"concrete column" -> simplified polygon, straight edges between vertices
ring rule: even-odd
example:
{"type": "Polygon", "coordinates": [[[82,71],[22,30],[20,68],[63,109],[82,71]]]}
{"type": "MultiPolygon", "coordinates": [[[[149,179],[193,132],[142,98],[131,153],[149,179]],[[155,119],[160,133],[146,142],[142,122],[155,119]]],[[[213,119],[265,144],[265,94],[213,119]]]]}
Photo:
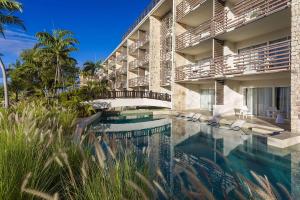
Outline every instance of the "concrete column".
{"type": "Polygon", "coordinates": [[[291,60],[291,129],[292,133],[300,133],[300,82],[299,84],[300,76],[300,2],[296,0],[293,0],[291,3],[292,16],[291,23],[291,53],[292,51],[291,60]]]}
{"type": "Polygon", "coordinates": [[[161,61],[160,52],[160,38],[161,21],[155,17],[154,16],[150,16],[150,33],[149,56],[149,66],[150,80],[149,89],[153,91],[154,92],[161,92],[160,87],[160,59],[161,61]]]}

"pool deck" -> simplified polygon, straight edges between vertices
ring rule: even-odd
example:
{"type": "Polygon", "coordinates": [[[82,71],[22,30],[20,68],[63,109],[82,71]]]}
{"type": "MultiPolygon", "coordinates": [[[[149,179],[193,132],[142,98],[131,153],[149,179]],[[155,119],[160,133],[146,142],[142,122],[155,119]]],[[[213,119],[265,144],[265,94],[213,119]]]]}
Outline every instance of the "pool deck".
{"type": "MultiPolygon", "coordinates": [[[[279,148],[286,148],[291,147],[295,145],[300,144],[300,134],[290,132],[290,124],[287,120],[284,124],[276,124],[275,119],[261,118],[254,117],[250,118],[242,119],[247,122],[246,123],[243,128],[248,129],[247,134],[251,134],[260,136],[268,138],[268,145],[279,148]],[[275,134],[272,132],[278,132],[275,134]]],[[[184,111],[171,111],[171,114],[182,113],[199,113],[204,116],[205,120],[207,120],[212,117],[212,113],[207,111],[191,110],[184,111]]],[[[241,119],[237,116],[227,116],[225,117],[221,117],[221,123],[224,122],[227,124],[230,124],[236,120],[241,119]]]]}

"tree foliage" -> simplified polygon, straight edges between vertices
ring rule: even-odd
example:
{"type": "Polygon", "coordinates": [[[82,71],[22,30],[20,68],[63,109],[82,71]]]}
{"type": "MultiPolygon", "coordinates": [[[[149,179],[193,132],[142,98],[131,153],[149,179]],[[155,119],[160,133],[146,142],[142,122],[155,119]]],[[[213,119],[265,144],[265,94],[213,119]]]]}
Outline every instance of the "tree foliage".
{"type": "Polygon", "coordinates": [[[38,42],[34,48],[25,50],[20,54],[20,58],[16,62],[16,63],[10,66],[10,86],[15,94],[17,101],[20,91],[26,96],[32,95],[39,96],[44,96],[48,97],[56,94],[58,88],[66,89],[68,86],[72,86],[77,82],[79,70],[76,66],[77,62],[70,54],[77,49],[75,45],[79,43],[78,42],[70,31],[62,30],[55,30],[51,33],[45,32],[41,32],[36,35],[38,42]]]}

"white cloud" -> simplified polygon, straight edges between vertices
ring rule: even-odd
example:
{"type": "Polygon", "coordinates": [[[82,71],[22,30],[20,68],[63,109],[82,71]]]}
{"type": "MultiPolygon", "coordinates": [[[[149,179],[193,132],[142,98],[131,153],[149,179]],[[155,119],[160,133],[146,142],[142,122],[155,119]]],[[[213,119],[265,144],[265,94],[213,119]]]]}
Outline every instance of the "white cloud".
{"type": "Polygon", "coordinates": [[[33,36],[29,35],[25,32],[18,30],[6,30],[5,33],[5,37],[7,38],[0,37],[0,53],[5,55],[12,56],[18,56],[22,50],[32,48],[36,42],[35,38],[33,36]]]}

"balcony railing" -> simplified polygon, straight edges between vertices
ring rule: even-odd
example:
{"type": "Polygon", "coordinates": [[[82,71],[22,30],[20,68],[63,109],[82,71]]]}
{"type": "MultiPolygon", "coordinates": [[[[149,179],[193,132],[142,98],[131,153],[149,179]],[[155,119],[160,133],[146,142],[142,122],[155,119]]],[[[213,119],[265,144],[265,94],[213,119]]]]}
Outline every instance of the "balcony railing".
{"type": "Polygon", "coordinates": [[[115,61],[111,61],[108,63],[108,67],[111,69],[115,67],[116,66],[116,62],[115,61]]]}
{"type": "Polygon", "coordinates": [[[134,54],[136,50],[146,45],[149,41],[149,34],[145,34],[142,39],[138,40],[130,45],[129,48],[129,52],[130,54],[134,54]]]}
{"type": "Polygon", "coordinates": [[[200,62],[194,64],[190,64],[182,66],[177,67],[175,71],[175,81],[195,80],[205,78],[210,78],[215,76],[216,74],[216,72],[213,59],[206,59],[199,61],[200,62]]]}
{"type": "Polygon", "coordinates": [[[116,62],[120,63],[120,62],[128,60],[127,59],[127,55],[125,54],[121,54],[117,56],[116,61],[116,62]]]}
{"type": "Polygon", "coordinates": [[[116,78],[116,75],[114,71],[110,73],[109,74],[108,76],[110,80],[112,80],[116,78]]]}
{"type": "Polygon", "coordinates": [[[285,40],[281,41],[267,44],[259,47],[246,50],[236,55],[230,55],[219,57],[212,59],[208,59],[202,60],[197,63],[177,67],[175,71],[175,81],[180,81],[197,80],[205,78],[210,78],[227,75],[249,74],[256,73],[260,73],[290,70],[291,66],[291,40],[285,40]]]}
{"type": "Polygon", "coordinates": [[[149,75],[145,75],[147,76],[142,76],[135,78],[129,80],[129,87],[142,87],[149,86],[149,75]]]}
{"type": "Polygon", "coordinates": [[[197,45],[201,42],[214,36],[213,25],[214,25],[213,20],[209,20],[199,25],[198,27],[192,28],[180,35],[176,38],[176,48],[177,50],[181,50],[185,48],[192,47],[197,45]]]}
{"type": "Polygon", "coordinates": [[[181,20],[182,18],[194,10],[200,5],[207,1],[208,0],[184,0],[177,6],[176,10],[177,14],[177,21],[181,20]]]}
{"type": "Polygon", "coordinates": [[[120,68],[116,70],[116,73],[119,75],[126,75],[127,73],[127,66],[125,65],[120,68]]]}
{"type": "Polygon", "coordinates": [[[226,31],[230,31],[232,29],[237,28],[244,25],[272,14],[279,11],[284,9],[290,6],[290,4],[291,0],[243,0],[245,1],[240,1],[236,4],[234,6],[232,10],[234,14],[235,18],[229,18],[228,16],[228,12],[221,13],[216,16],[215,16],[214,20],[215,24],[215,34],[220,34],[226,31]]]}
{"type": "Polygon", "coordinates": [[[289,39],[284,41],[278,42],[249,50],[234,56],[228,56],[224,58],[222,62],[223,66],[224,73],[225,75],[234,74],[261,73],[262,72],[270,72],[278,70],[290,70],[291,64],[291,43],[289,39]]]}
{"type": "Polygon", "coordinates": [[[149,57],[147,53],[143,58],[139,59],[135,59],[135,60],[130,62],[129,65],[129,69],[130,71],[134,71],[138,69],[139,68],[145,68],[145,65],[149,64],[149,57]]]}
{"type": "Polygon", "coordinates": [[[166,101],[171,101],[171,95],[170,95],[166,93],[158,93],[150,91],[130,91],[124,90],[126,91],[108,91],[101,93],[100,93],[93,98],[96,99],[94,98],[101,99],[107,99],[124,98],[146,98],[159,100],[166,101]]]}

